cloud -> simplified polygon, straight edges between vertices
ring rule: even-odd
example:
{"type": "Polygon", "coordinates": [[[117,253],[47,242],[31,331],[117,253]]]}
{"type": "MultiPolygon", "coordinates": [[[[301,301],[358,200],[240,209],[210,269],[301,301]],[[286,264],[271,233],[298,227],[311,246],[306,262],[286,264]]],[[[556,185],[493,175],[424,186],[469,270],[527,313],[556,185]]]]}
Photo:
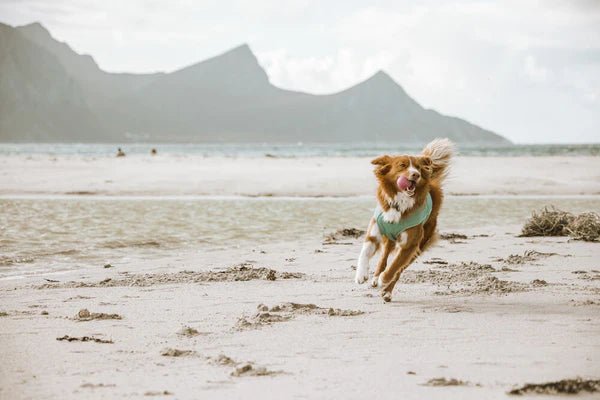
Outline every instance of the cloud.
{"type": "Polygon", "coordinates": [[[284,87],[321,93],[340,90],[380,69],[386,70],[414,97],[424,105],[446,113],[460,116],[506,135],[517,142],[548,141],[600,141],[600,119],[598,115],[600,79],[600,57],[595,56],[600,49],[600,13],[561,2],[549,3],[545,6],[533,1],[463,2],[428,2],[415,5],[400,3],[383,7],[373,6],[358,9],[338,20],[331,30],[350,57],[343,57],[339,54],[327,55],[319,59],[298,57],[284,51],[264,55],[265,65],[273,82],[284,87]]]}
{"type": "Polygon", "coordinates": [[[524,62],[524,70],[525,76],[533,82],[538,83],[544,83],[548,81],[551,74],[548,69],[543,67],[539,66],[534,56],[530,55],[527,55],[524,62]]]}
{"type": "Polygon", "coordinates": [[[350,48],[342,48],[337,50],[335,54],[318,57],[296,57],[289,54],[285,49],[281,49],[273,51],[259,52],[257,56],[270,77],[271,81],[280,87],[320,94],[332,93],[349,87],[369,77],[380,70],[386,70],[393,64],[394,56],[388,52],[382,51],[365,57],[350,48]]]}

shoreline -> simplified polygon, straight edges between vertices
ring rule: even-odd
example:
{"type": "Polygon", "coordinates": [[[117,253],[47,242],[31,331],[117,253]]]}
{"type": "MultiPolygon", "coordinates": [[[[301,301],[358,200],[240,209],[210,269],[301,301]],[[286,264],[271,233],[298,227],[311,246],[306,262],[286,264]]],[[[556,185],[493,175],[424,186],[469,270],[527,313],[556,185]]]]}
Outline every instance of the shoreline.
{"type": "MultiPolygon", "coordinates": [[[[229,158],[244,157],[260,158],[265,157],[283,158],[324,157],[374,157],[384,152],[401,153],[418,153],[426,143],[377,143],[368,141],[357,143],[353,142],[341,143],[269,143],[255,142],[239,143],[201,142],[193,143],[187,142],[141,143],[137,142],[121,143],[8,143],[0,143],[0,156],[15,155],[32,155],[51,156],[74,155],[96,157],[109,157],[114,155],[114,150],[120,147],[124,149],[128,156],[146,156],[152,148],[158,149],[158,154],[170,156],[199,156],[207,157],[224,156],[229,158]]],[[[461,156],[480,156],[484,157],[495,156],[521,157],[558,156],[600,156],[600,142],[582,143],[515,143],[503,146],[479,144],[457,144],[461,156]]]]}

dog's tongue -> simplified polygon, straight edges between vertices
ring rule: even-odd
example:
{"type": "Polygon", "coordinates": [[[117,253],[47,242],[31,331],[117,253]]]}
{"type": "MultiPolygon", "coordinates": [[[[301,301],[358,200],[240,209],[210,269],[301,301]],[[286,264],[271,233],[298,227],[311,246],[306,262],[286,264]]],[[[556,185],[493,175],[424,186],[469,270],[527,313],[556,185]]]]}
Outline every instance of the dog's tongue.
{"type": "Polygon", "coordinates": [[[401,176],[397,181],[397,185],[400,190],[405,190],[413,187],[414,183],[406,178],[405,176],[401,176]]]}

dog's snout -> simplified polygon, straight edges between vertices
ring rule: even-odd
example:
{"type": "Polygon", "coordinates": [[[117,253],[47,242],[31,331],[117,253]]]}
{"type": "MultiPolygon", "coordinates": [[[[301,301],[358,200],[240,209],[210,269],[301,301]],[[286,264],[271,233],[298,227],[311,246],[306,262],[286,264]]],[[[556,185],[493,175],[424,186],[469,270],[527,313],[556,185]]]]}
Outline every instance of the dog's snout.
{"type": "Polygon", "coordinates": [[[410,171],[408,178],[410,180],[411,180],[415,181],[419,179],[421,175],[418,171],[414,170],[412,171],[410,171]]]}

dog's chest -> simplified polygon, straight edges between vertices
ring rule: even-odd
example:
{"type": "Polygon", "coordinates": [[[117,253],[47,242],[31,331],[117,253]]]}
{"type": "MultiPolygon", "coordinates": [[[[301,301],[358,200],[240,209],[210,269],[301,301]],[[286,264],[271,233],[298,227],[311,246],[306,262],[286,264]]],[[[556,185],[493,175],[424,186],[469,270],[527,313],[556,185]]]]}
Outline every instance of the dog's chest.
{"type": "Polygon", "coordinates": [[[391,223],[395,223],[399,222],[401,218],[403,213],[414,206],[415,201],[414,197],[409,196],[402,192],[397,194],[392,198],[388,197],[387,201],[390,208],[386,211],[383,212],[383,219],[387,222],[391,223]]]}

